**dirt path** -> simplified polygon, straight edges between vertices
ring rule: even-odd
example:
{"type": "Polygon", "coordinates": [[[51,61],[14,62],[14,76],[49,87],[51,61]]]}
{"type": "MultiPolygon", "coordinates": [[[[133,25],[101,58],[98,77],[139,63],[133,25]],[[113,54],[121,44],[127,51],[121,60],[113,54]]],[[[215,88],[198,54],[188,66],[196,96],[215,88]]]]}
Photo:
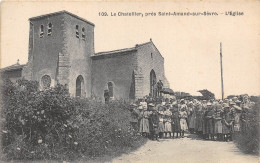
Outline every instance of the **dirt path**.
{"type": "Polygon", "coordinates": [[[167,163],[165,162],[173,163],[171,162],[186,163],[228,163],[232,162],[237,163],[255,163],[259,162],[258,157],[244,154],[240,152],[232,142],[225,142],[211,141],[197,140],[191,135],[181,139],[168,139],[160,140],[160,142],[154,141],[149,141],[143,146],[136,151],[129,154],[125,154],[112,160],[113,163],[138,162],[145,162],[149,163],[154,162],[160,162],[167,163]]]}

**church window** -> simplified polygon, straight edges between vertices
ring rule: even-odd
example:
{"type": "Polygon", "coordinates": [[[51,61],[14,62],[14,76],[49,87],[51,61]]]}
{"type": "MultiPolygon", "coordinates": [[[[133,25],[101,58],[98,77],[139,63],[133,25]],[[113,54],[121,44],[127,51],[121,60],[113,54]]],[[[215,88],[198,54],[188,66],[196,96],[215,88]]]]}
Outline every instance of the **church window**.
{"type": "Polygon", "coordinates": [[[112,82],[108,82],[107,85],[108,85],[109,97],[113,97],[113,83],[112,82]]]}
{"type": "Polygon", "coordinates": [[[48,26],[48,35],[51,35],[52,31],[52,23],[49,23],[48,26]]]}
{"type": "Polygon", "coordinates": [[[43,88],[49,88],[51,84],[51,77],[48,75],[44,75],[41,79],[41,84],[43,88]]]}
{"type": "Polygon", "coordinates": [[[82,97],[84,92],[84,80],[82,76],[80,75],[79,75],[76,80],[76,97],[82,97]]]}
{"type": "Polygon", "coordinates": [[[44,26],[42,24],[40,27],[40,37],[41,39],[44,35],[44,26]]]}
{"type": "Polygon", "coordinates": [[[79,38],[79,27],[80,26],[76,25],[76,37],[79,38]]]}
{"type": "Polygon", "coordinates": [[[82,31],[82,40],[85,40],[85,28],[83,26],[82,31]]]}
{"type": "Polygon", "coordinates": [[[153,54],[151,52],[151,57],[153,60],[153,54]]]}

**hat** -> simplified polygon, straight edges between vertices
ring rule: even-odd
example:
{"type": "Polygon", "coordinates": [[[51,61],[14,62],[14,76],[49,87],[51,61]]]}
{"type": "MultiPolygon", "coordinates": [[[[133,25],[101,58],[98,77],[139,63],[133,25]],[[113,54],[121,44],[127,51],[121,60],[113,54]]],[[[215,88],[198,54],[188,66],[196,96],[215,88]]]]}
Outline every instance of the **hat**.
{"type": "Polygon", "coordinates": [[[224,99],[224,102],[228,102],[230,100],[228,99],[224,99]]]}
{"type": "Polygon", "coordinates": [[[164,108],[166,107],[162,106],[159,106],[158,111],[164,111],[164,108]]]}
{"type": "Polygon", "coordinates": [[[135,107],[138,106],[134,103],[131,103],[130,105],[131,107],[135,107]]]}
{"type": "Polygon", "coordinates": [[[223,106],[225,108],[229,108],[229,105],[226,103],[224,103],[223,106]]]}
{"type": "Polygon", "coordinates": [[[241,101],[237,100],[236,99],[235,103],[241,103],[241,101]]]}
{"type": "Polygon", "coordinates": [[[157,111],[155,107],[148,107],[148,111],[157,111]]]}
{"type": "Polygon", "coordinates": [[[232,101],[231,103],[230,101],[230,105],[235,105],[236,103],[232,101]]]}
{"type": "Polygon", "coordinates": [[[167,107],[171,106],[171,104],[167,103],[166,105],[167,107]]]}
{"type": "Polygon", "coordinates": [[[234,106],[235,109],[241,111],[242,109],[242,108],[238,106],[234,106]]]}
{"type": "Polygon", "coordinates": [[[209,101],[207,104],[207,106],[211,106],[212,105],[209,101]]]}
{"type": "Polygon", "coordinates": [[[152,107],[156,106],[152,103],[149,103],[148,106],[152,107]]]}
{"type": "Polygon", "coordinates": [[[143,110],[143,106],[141,105],[139,105],[138,108],[139,110],[143,110]]]}
{"type": "Polygon", "coordinates": [[[221,111],[222,110],[222,106],[220,104],[216,104],[216,106],[215,106],[217,111],[221,111]]]}
{"type": "Polygon", "coordinates": [[[171,105],[177,105],[178,104],[177,101],[175,101],[171,103],[173,104],[171,105]]]}

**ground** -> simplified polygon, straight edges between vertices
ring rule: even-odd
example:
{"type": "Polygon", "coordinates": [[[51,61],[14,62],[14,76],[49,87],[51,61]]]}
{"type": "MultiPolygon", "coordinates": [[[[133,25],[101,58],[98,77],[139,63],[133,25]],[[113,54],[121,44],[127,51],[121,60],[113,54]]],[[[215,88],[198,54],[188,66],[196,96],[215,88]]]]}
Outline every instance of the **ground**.
{"type": "Polygon", "coordinates": [[[233,142],[229,142],[207,141],[196,138],[197,137],[193,135],[187,135],[187,137],[180,139],[164,139],[159,141],[149,141],[143,146],[137,150],[132,152],[128,154],[124,154],[119,157],[113,159],[111,162],[115,163],[136,162],[145,162],[149,163],[156,162],[170,163],[174,162],[183,163],[200,163],[204,162],[209,163],[207,162],[214,163],[228,163],[232,162],[237,163],[255,163],[259,162],[259,158],[256,156],[248,155],[244,154],[235,146],[233,142]]]}
{"type": "MultiPolygon", "coordinates": [[[[159,141],[153,141],[149,140],[146,144],[135,151],[122,155],[113,159],[112,156],[106,156],[98,158],[94,160],[83,161],[79,160],[74,162],[95,163],[157,163],[194,163],[256,163],[260,162],[259,158],[257,156],[244,154],[237,148],[233,142],[229,142],[209,141],[199,139],[194,135],[186,134],[185,138],[173,139],[162,139],[159,141]]],[[[37,163],[47,163],[51,162],[55,163],[58,161],[36,161],[37,163]]],[[[22,163],[19,161],[13,161],[18,163],[22,163]]],[[[62,163],[70,163],[65,161],[62,163]]],[[[34,163],[35,161],[31,161],[34,163]]]]}

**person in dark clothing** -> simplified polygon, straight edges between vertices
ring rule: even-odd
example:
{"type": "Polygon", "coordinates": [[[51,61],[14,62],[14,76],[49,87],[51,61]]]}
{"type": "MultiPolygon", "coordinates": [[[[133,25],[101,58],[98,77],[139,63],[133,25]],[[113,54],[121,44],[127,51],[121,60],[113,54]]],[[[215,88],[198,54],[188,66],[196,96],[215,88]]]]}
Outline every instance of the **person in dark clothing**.
{"type": "Polygon", "coordinates": [[[138,119],[140,112],[137,108],[137,105],[134,103],[133,103],[130,105],[131,109],[130,107],[131,114],[131,118],[130,123],[135,132],[137,132],[139,128],[138,123],[138,119]]]}
{"type": "Polygon", "coordinates": [[[175,132],[176,134],[176,138],[178,138],[179,134],[181,137],[181,131],[180,122],[179,115],[178,106],[173,106],[172,115],[172,125],[173,139],[174,137],[175,132]]]}
{"type": "Polygon", "coordinates": [[[157,83],[157,88],[158,96],[161,97],[161,93],[163,86],[163,84],[161,80],[160,79],[157,83]]]}
{"type": "Polygon", "coordinates": [[[107,90],[105,90],[104,93],[105,104],[108,104],[109,102],[110,95],[109,97],[109,91],[107,90]]]}
{"type": "Polygon", "coordinates": [[[154,139],[158,140],[159,132],[158,128],[159,122],[159,116],[157,110],[153,109],[155,108],[153,106],[151,117],[150,115],[151,129],[151,139],[154,140],[154,139]]]}

